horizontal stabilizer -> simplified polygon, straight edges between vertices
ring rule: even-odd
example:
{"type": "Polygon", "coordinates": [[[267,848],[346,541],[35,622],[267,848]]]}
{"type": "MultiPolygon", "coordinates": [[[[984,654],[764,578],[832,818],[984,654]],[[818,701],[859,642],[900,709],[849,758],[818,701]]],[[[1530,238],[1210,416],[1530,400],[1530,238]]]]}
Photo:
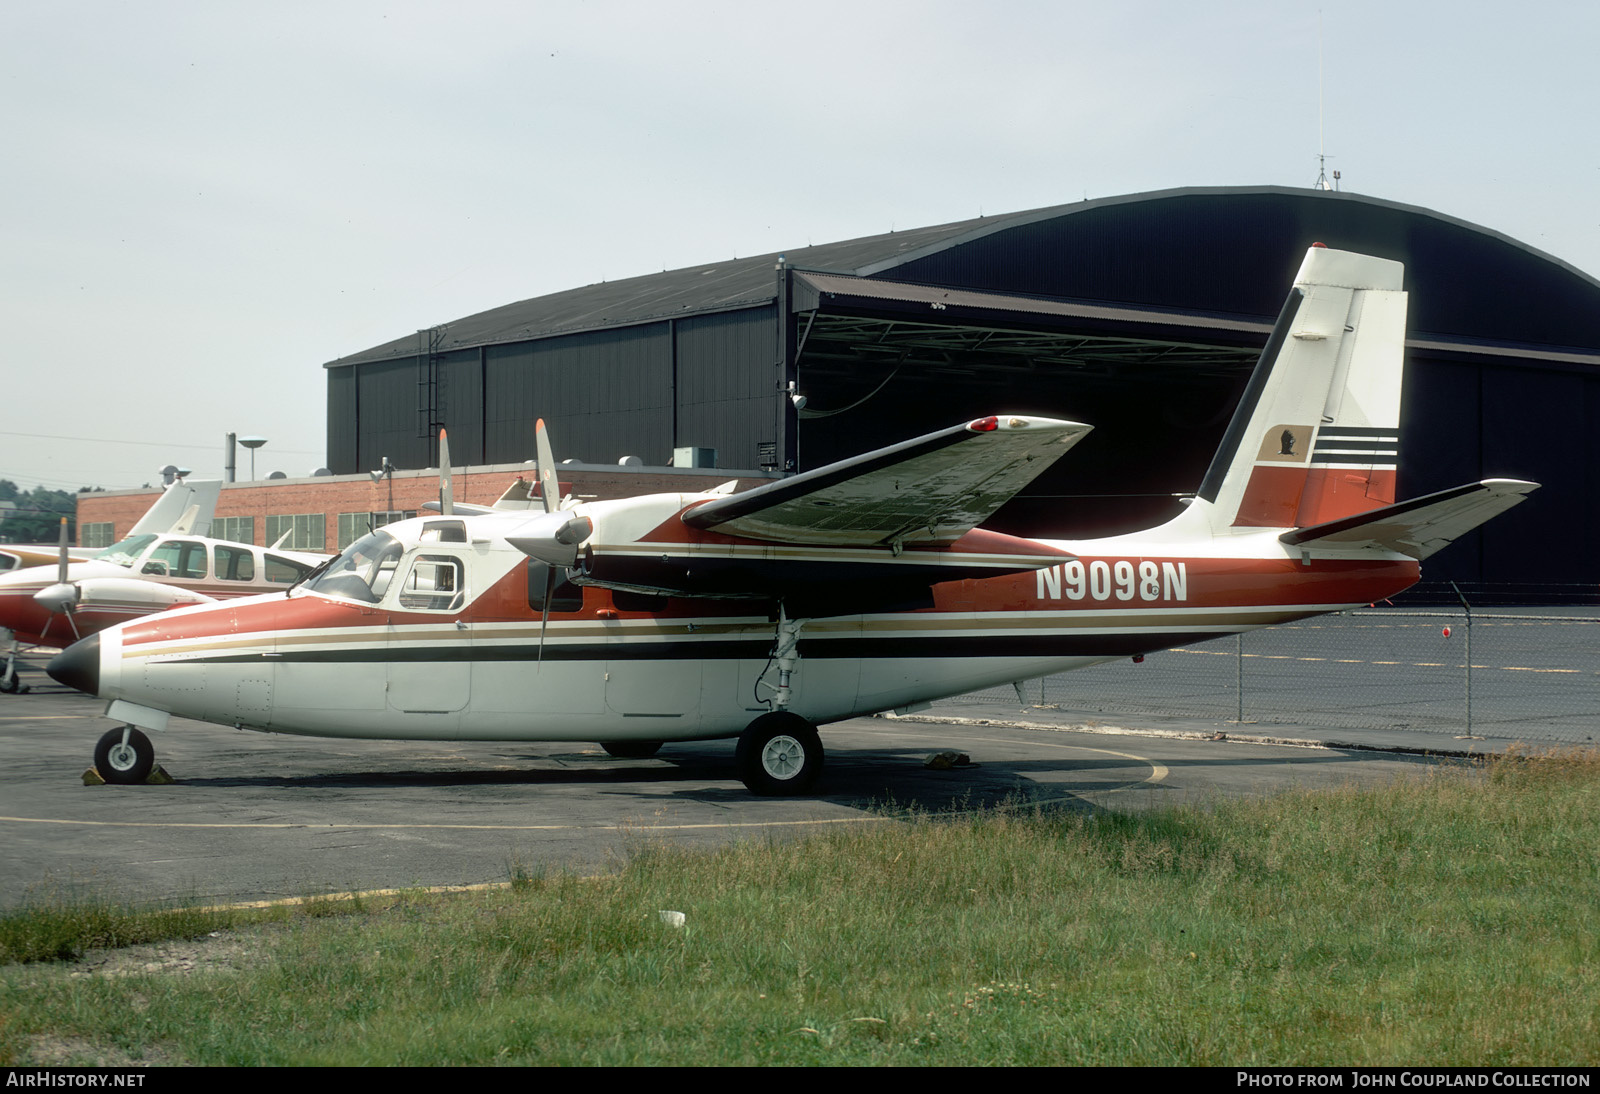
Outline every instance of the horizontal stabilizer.
{"type": "Polygon", "coordinates": [[[1053,464],[1092,428],[1081,423],[1015,415],[998,415],[942,430],[751,490],[698,505],[684,514],[683,522],[697,529],[786,544],[864,547],[952,543],[979,524],[1053,464]]]}
{"type": "Polygon", "coordinates": [[[1518,504],[1540,484],[1517,480],[1493,479],[1464,485],[1338,520],[1294,530],[1279,537],[1286,545],[1307,549],[1378,550],[1397,552],[1422,561],[1490,519],[1518,504]]]}

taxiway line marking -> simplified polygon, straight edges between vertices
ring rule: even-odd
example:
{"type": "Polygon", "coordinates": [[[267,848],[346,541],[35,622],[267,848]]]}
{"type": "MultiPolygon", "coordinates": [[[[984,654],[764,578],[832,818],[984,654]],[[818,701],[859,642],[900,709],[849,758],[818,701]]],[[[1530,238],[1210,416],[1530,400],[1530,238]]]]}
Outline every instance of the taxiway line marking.
{"type": "MultiPolygon", "coordinates": [[[[1339,659],[1286,655],[1272,655],[1245,653],[1243,657],[1247,659],[1291,660],[1311,662],[1325,661],[1338,664],[1366,664],[1383,666],[1444,667],[1459,668],[1463,666],[1452,663],[1428,662],[1414,662],[1408,663],[1396,661],[1349,659],[1339,659]]],[[[1583,674],[1585,670],[1566,668],[1546,668],[1527,666],[1511,666],[1474,663],[1470,668],[1501,671],[1516,671],[1559,674],[1583,674]]],[[[1164,652],[1226,657],[1239,656],[1230,650],[1201,650],[1179,647],[1164,652]]]]}

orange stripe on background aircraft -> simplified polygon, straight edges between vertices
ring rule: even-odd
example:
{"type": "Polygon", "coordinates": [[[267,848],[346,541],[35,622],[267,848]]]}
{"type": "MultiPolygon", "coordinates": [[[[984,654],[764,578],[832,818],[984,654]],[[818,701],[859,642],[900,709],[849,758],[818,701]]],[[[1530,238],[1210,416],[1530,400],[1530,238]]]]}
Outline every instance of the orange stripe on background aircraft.
{"type": "Polygon", "coordinates": [[[141,781],[155,758],[144,729],[164,729],[170,715],[276,732],[347,738],[600,741],[615,756],[650,756],[663,741],[736,738],[740,777],[757,794],[804,793],[824,763],[817,725],[1370,603],[1417,582],[1420,560],[1522,499],[1536,484],[1490,479],[1399,504],[1394,500],[1405,309],[1400,263],[1314,246],[1308,253],[1214,461],[1184,512],[1146,532],[1082,541],[1016,538],[977,527],[1083,437],[1090,426],[1026,414],[993,415],[741,493],[665,494],[594,503],[558,502],[554,461],[541,421],[537,429],[541,508],[523,483],[490,508],[452,505],[445,473],[439,514],[389,525],[360,540],[291,593],[180,610],[110,628],[63,651],[48,667],[55,679],[111,700],[106,716],[126,724],[101,737],[95,762],[110,781],[141,781]]]}

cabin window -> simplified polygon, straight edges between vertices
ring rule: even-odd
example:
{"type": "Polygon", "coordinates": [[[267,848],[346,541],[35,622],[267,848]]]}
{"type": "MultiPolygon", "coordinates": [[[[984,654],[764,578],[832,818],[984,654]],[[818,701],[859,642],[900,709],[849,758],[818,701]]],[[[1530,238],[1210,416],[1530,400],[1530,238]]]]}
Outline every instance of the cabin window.
{"type": "Polygon", "coordinates": [[[539,560],[530,558],[527,563],[528,603],[533,610],[542,614],[546,611],[546,591],[549,587],[548,611],[557,613],[581,611],[583,607],[583,588],[566,579],[565,568],[556,570],[552,579],[552,567],[539,560]]]}
{"type": "Polygon", "coordinates": [[[464,522],[459,520],[437,520],[425,522],[421,542],[426,543],[467,543],[468,539],[464,522]]]}
{"type": "Polygon", "coordinates": [[[220,544],[215,547],[215,561],[216,575],[219,580],[247,582],[253,580],[255,572],[255,561],[252,552],[241,547],[234,547],[220,544]]]}
{"type": "Polygon", "coordinates": [[[452,556],[423,554],[415,559],[400,591],[399,604],[401,608],[417,610],[458,610],[464,603],[464,568],[460,560],[452,556]]]}
{"type": "Polygon", "coordinates": [[[208,570],[205,544],[200,542],[177,540],[169,540],[158,546],[147,558],[142,568],[142,573],[169,578],[199,579],[206,577],[208,570]]]}
{"type": "Polygon", "coordinates": [[[648,594],[623,590],[614,590],[612,594],[613,605],[618,611],[656,613],[666,610],[668,598],[662,595],[648,594]]]}

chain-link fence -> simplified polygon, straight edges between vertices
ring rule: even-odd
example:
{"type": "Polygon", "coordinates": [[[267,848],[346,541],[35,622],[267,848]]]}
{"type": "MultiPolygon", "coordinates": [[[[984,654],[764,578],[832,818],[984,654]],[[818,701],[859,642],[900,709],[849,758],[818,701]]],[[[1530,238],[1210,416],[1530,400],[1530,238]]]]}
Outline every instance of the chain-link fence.
{"type": "MultiPolygon", "coordinates": [[[[1588,608],[1487,611],[1368,609],[1321,617],[1152,654],[1138,664],[1127,660],[1023,683],[1022,702],[1067,710],[1163,714],[1253,723],[1365,729],[1392,729],[1583,744],[1594,740],[1600,728],[1600,619],[1588,608]]],[[[961,698],[962,705],[1018,708],[1017,690],[1007,685],[961,698]]]]}

